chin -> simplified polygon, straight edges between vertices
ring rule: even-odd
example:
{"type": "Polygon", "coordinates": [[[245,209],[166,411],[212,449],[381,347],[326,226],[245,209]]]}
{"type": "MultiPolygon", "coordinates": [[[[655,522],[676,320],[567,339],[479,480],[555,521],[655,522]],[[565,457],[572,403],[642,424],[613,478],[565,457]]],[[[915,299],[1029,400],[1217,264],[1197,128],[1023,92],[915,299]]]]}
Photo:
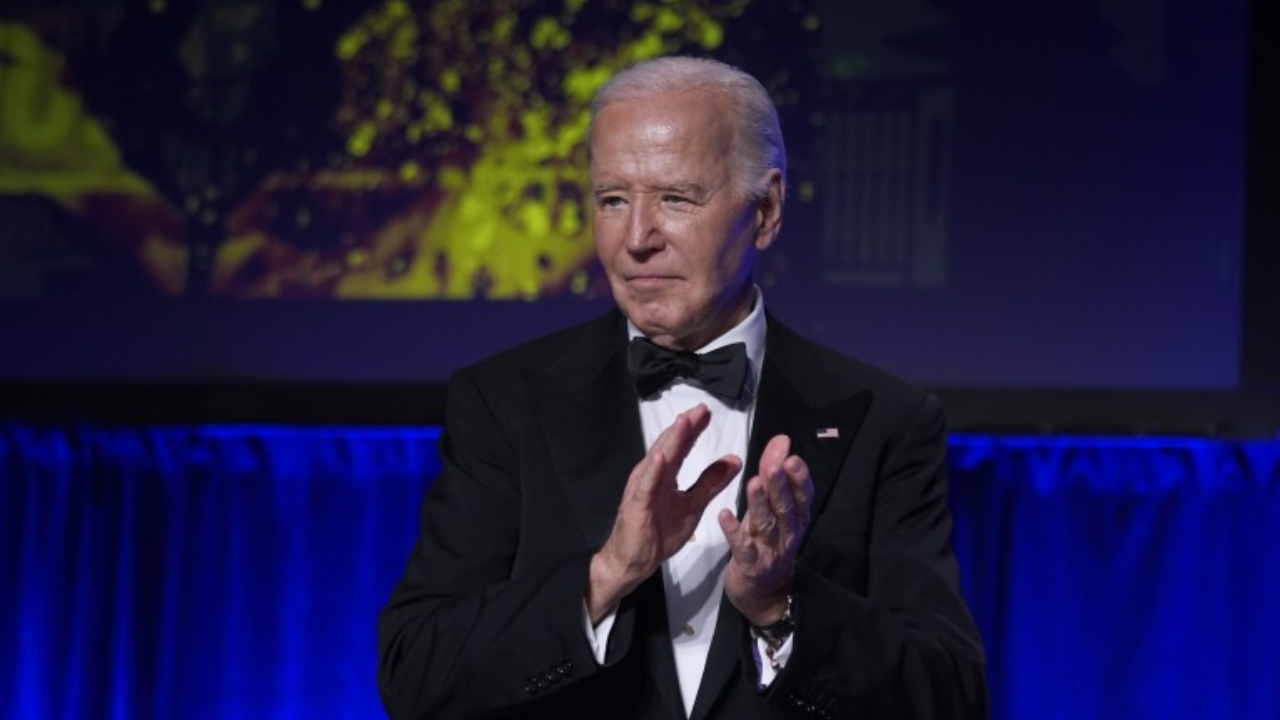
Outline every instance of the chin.
{"type": "Polygon", "coordinates": [[[650,336],[661,334],[665,331],[666,325],[657,321],[651,316],[643,314],[628,314],[628,317],[634,325],[642,331],[645,335],[650,336]]]}
{"type": "Polygon", "coordinates": [[[639,326],[643,323],[647,325],[662,324],[672,316],[668,302],[664,299],[652,298],[638,298],[633,294],[629,294],[627,302],[619,304],[630,319],[639,326]]]}

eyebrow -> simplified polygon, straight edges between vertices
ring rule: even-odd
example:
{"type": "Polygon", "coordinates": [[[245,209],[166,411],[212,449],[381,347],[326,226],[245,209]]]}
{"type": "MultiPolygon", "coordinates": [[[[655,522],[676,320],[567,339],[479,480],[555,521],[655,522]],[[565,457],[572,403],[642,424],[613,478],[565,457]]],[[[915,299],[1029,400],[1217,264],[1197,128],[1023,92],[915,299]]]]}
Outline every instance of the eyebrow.
{"type": "MultiPolygon", "coordinates": [[[[675,184],[646,187],[644,191],[659,193],[665,193],[688,194],[697,195],[705,193],[705,188],[699,184],[695,183],[689,183],[685,184],[675,184]]],[[[593,186],[592,190],[593,194],[598,194],[617,191],[626,189],[626,186],[618,184],[601,184],[593,186]]]]}
{"type": "Polygon", "coordinates": [[[694,183],[687,184],[679,184],[660,186],[656,188],[657,191],[691,195],[702,195],[705,191],[702,185],[694,183]]]}

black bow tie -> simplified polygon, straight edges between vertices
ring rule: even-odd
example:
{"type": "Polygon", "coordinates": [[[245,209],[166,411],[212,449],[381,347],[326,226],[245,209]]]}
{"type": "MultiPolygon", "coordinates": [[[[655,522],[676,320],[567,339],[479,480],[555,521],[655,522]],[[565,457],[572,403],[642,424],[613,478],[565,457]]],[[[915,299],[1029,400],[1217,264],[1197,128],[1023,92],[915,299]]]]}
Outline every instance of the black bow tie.
{"type": "Polygon", "coordinates": [[[745,343],[738,342],[704,354],[668,350],[645,338],[640,337],[633,340],[629,346],[628,365],[640,397],[648,397],[678,377],[696,381],[699,386],[711,393],[731,401],[739,400],[747,375],[748,361],[745,343]]]}

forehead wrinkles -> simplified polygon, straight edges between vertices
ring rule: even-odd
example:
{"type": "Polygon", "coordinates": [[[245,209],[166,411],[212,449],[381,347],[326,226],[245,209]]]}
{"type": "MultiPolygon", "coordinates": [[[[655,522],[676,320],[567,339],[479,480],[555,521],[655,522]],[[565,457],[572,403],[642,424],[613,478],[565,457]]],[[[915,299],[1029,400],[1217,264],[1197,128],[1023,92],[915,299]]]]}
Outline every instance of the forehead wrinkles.
{"type": "Polygon", "coordinates": [[[609,182],[619,174],[637,175],[656,186],[688,184],[698,175],[718,181],[728,173],[733,144],[732,125],[726,118],[729,104],[714,95],[687,93],[666,93],[644,102],[628,100],[616,102],[602,109],[593,128],[591,164],[592,183],[609,182]]]}

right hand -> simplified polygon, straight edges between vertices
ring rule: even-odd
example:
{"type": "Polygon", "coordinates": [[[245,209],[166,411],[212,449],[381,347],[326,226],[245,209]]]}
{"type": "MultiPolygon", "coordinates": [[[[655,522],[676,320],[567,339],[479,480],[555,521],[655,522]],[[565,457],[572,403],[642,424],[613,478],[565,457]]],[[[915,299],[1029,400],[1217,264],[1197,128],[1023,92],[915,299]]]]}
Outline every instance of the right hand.
{"type": "Polygon", "coordinates": [[[737,455],[726,455],[704,469],[695,483],[685,491],[678,490],[677,474],[697,439],[710,423],[711,413],[705,405],[700,404],[679,416],[659,437],[629,477],[610,537],[591,560],[587,605],[593,623],[598,624],[622,598],[629,594],[689,540],[709,502],[724,489],[742,468],[743,462],[737,455]]]}

